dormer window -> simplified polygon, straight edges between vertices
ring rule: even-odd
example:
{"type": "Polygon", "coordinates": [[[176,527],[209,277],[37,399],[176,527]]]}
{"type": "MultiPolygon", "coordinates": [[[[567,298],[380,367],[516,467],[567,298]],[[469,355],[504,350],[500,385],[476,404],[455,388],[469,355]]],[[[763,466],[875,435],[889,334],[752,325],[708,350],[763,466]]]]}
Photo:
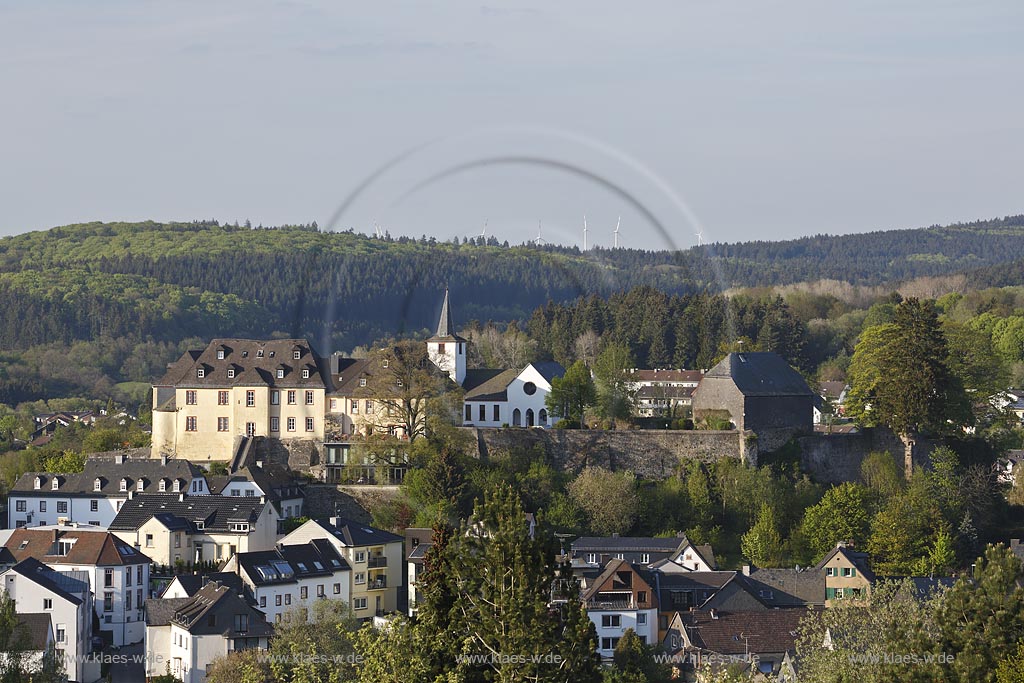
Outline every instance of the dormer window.
{"type": "Polygon", "coordinates": [[[284,377],[284,372],[285,372],[283,367],[278,367],[276,376],[279,380],[280,379],[284,377]]]}
{"type": "Polygon", "coordinates": [[[40,489],[41,487],[42,482],[42,478],[37,476],[34,480],[34,489],[40,489]]]}
{"type": "Polygon", "coordinates": [[[293,359],[298,361],[301,357],[302,353],[301,349],[297,348],[293,350],[293,359]]]}
{"type": "Polygon", "coordinates": [[[128,485],[128,483],[127,479],[123,478],[120,481],[120,485],[119,489],[122,493],[123,492],[127,491],[128,485]]]}
{"type": "Polygon", "coordinates": [[[205,368],[201,367],[200,367],[198,368],[197,369],[197,378],[204,378],[205,376],[205,368]]]}
{"type": "Polygon", "coordinates": [[[361,387],[365,387],[366,385],[366,378],[360,378],[359,381],[359,386],[361,387]]]}
{"type": "Polygon", "coordinates": [[[384,368],[388,368],[389,366],[389,361],[388,359],[384,359],[383,361],[382,359],[382,367],[384,368]]]}
{"type": "Polygon", "coordinates": [[[52,480],[51,486],[51,490],[58,490],[59,488],[59,478],[55,476],[52,480]]]}
{"type": "Polygon", "coordinates": [[[310,376],[310,371],[307,367],[302,370],[302,375],[303,379],[308,379],[310,376]]]}
{"type": "Polygon", "coordinates": [[[225,352],[224,348],[219,348],[217,351],[217,359],[220,360],[224,360],[225,358],[225,352]]]}
{"type": "Polygon", "coordinates": [[[101,489],[101,481],[99,478],[95,478],[97,479],[94,479],[94,491],[100,491],[101,489]]]}
{"type": "Polygon", "coordinates": [[[204,530],[205,528],[205,522],[200,520],[196,520],[195,525],[197,530],[204,530]]]}
{"type": "Polygon", "coordinates": [[[144,490],[144,482],[141,478],[139,481],[138,479],[136,486],[136,490],[140,492],[144,490]]]}
{"type": "Polygon", "coordinates": [[[158,489],[159,492],[165,492],[166,490],[167,480],[162,478],[159,482],[158,489]]]}
{"type": "Polygon", "coordinates": [[[173,483],[173,492],[180,492],[181,489],[180,484],[180,480],[175,479],[173,483]]]}
{"type": "Polygon", "coordinates": [[[235,372],[236,372],[234,367],[229,367],[227,370],[227,376],[230,380],[231,379],[235,378],[235,372]]]}
{"type": "Polygon", "coordinates": [[[257,358],[263,358],[264,356],[264,350],[262,349],[258,349],[257,352],[257,358]]]}
{"type": "Polygon", "coordinates": [[[248,352],[247,350],[243,350],[241,355],[242,355],[243,358],[247,358],[248,356],[248,352]]]}

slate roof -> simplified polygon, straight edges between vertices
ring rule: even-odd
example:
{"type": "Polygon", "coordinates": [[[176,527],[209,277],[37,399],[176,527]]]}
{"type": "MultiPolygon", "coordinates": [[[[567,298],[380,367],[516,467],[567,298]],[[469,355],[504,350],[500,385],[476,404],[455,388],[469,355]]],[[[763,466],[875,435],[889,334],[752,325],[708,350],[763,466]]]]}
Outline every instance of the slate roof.
{"type": "Polygon", "coordinates": [[[361,377],[369,378],[373,364],[370,358],[357,359],[349,358],[337,358],[339,367],[336,373],[332,367],[331,382],[331,396],[352,396],[356,389],[360,388],[358,381],[361,377]]]}
{"type": "Polygon", "coordinates": [[[237,561],[254,585],[294,584],[303,579],[318,577],[328,577],[338,572],[347,571],[352,569],[348,563],[326,539],[318,539],[305,545],[291,545],[281,546],[273,550],[238,553],[237,561]]]}
{"type": "Polygon", "coordinates": [[[818,384],[820,395],[835,401],[838,401],[848,386],[846,382],[838,381],[823,381],[818,384]]]}
{"type": "Polygon", "coordinates": [[[18,613],[15,631],[21,631],[27,638],[27,649],[31,651],[45,651],[52,634],[50,613],[18,613]]]}
{"type": "Polygon", "coordinates": [[[791,607],[813,605],[823,605],[825,601],[825,575],[823,570],[812,568],[798,570],[791,568],[752,569],[750,576],[742,576],[744,580],[754,594],[769,606],[778,607],[791,607]]]}
{"type": "Polygon", "coordinates": [[[570,545],[573,553],[602,551],[611,552],[671,552],[678,548],[685,543],[685,539],[677,537],[582,537],[578,538],[570,545]]]}
{"type": "Polygon", "coordinates": [[[379,545],[404,541],[403,537],[384,530],[378,529],[368,525],[360,524],[356,521],[338,517],[327,519],[318,519],[314,520],[316,524],[342,542],[345,546],[352,547],[379,545]]]}
{"type": "Polygon", "coordinates": [[[532,362],[531,364],[538,373],[542,375],[547,382],[551,383],[554,378],[564,376],[566,370],[560,363],[554,361],[532,362]]]}
{"type": "Polygon", "coordinates": [[[695,611],[680,615],[694,645],[701,649],[725,655],[764,654],[788,652],[794,652],[796,637],[801,619],[807,615],[807,609],[796,608],[751,611],[745,612],[695,611]]]}
{"type": "Polygon", "coordinates": [[[839,545],[823,557],[815,567],[814,569],[823,570],[826,564],[837,554],[841,554],[862,573],[865,579],[872,583],[875,581],[875,576],[868,565],[868,561],[869,557],[867,553],[855,551],[841,545],[839,545]]]}
{"type": "Polygon", "coordinates": [[[77,605],[82,604],[83,600],[77,596],[89,593],[88,573],[83,571],[58,572],[48,567],[34,558],[28,558],[13,566],[9,571],[15,572],[38,585],[73,604],[77,605]]]}
{"type": "Polygon", "coordinates": [[[446,289],[435,335],[427,341],[458,341],[465,342],[466,340],[455,333],[453,324],[448,290],[446,289]]]}
{"type": "Polygon", "coordinates": [[[165,479],[167,491],[172,491],[174,479],[179,479],[181,491],[188,491],[194,478],[204,478],[204,471],[196,465],[184,459],[169,459],[166,464],[155,458],[127,458],[119,465],[113,457],[91,457],[86,460],[82,473],[62,474],[35,472],[23,474],[10,492],[39,497],[127,497],[127,491],[120,491],[120,480],[125,477],[128,491],[138,493],[137,484],[140,478],[143,482],[142,493],[158,492],[160,479],[165,479]],[[34,489],[35,477],[42,477],[40,488],[34,489]],[[52,482],[55,477],[58,481],[58,490],[52,490],[52,482]],[[95,490],[95,479],[100,479],[100,491],[95,490]]]}
{"type": "Polygon", "coordinates": [[[192,597],[179,598],[149,599],[145,600],[145,621],[147,626],[166,626],[170,624],[177,610],[191,601],[192,597]]]}
{"type": "Polygon", "coordinates": [[[785,359],[773,352],[751,352],[737,353],[733,352],[705,374],[704,379],[730,378],[745,396],[814,396],[803,377],[787,363],[785,359]]]}
{"type": "Polygon", "coordinates": [[[699,382],[703,375],[702,371],[696,370],[668,369],[633,369],[625,371],[627,381],[635,382],[686,382],[695,383],[699,382]]]}
{"type": "Polygon", "coordinates": [[[465,391],[464,400],[487,401],[503,402],[507,400],[507,386],[519,375],[520,371],[513,369],[468,369],[462,385],[465,391]]]}
{"type": "Polygon", "coordinates": [[[691,397],[696,387],[672,386],[645,386],[639,388],[636,393],[636,397],[640,399],[679,398],[686,398],[691,397]]]}
{"type": "Polygon", "coordinates": [[[264,614],[256,610],[229,587],[212,582],[202,587],[189,601],[177,608],[170,622],[181,626],[194,635],[221,635],[226,638],[247,637],[270,637],[274,629],[266,622],[264,614]],[[248,630],[240,632],[236,630],[234,617],[240,613],[248,616],[248,630]]]}
{"type": "Polygon", "coordinates": [[[159,518],[161,522],[167,521],[180,527],[186,522],[190,530],[196,528],[195,522],[202,521],[206,531],[229,532],[231,523],[242,522],[255,523],[267,503],[258,497],[232,497],[216,495],[194,496],[180,496],[176,494],[148,494],[126,501],[109,526],[109,530],[136,530],[154,516],[167,515],[159,518]]]}
{"type": "Polygon", "coordinates": [[[259,386],[286,388],[325,388],[329,385],[327,361],[318,357],[312,345],[304,339],[258,340],[221,338],[212,340],[205,349],[188,351],[177,361],[170,365],[163,378],[155,386],[172,386],[182,388],[205,388],[259,386]],[[310,369],[309,378],[302,378],[302,369],[310,369]],[[276,377],[278,368],[285,370],[283,378],[276,377]],[[234,368],[234,377],[228,377],[228,368],[234,368]],[[204,376],[199,378],[197,370],[204,369],[204,376]],[[300,359],[294,359],[294,351],[299,351],[300,359]],[[223,351],[224,358],[218,359],[219,351],[223,351]]]}
{"type": "Polygon", "coordinates": [[[151,562],[150,558],[138,551],[131,545],[106,530],[90,530],[86,528],[72,528],[58,527],[32,528],[24,527],[14,530],[4,545],[18,561],[31,558],[51,564],[114,566],[144,564],[151,562]],[[74,541],[66,555],[57,555],[57,542],[62,541],[74,541]]]}
{"type": "MultiPolygon", "coordinates": [[[[189,597],[193,596],[207,583],[211,581],[216,581],[231,588],[239,593],[244,592],[244,586],[240,576],[234,573],[228,572],[217,572],[205,575],[193,574],[180,574],[175,576],[171,582],[172,584],[176,580],[189,597]]],[[[171,584],[169,583],[165,588],[162,594],[166,594],[171,584]]]]}

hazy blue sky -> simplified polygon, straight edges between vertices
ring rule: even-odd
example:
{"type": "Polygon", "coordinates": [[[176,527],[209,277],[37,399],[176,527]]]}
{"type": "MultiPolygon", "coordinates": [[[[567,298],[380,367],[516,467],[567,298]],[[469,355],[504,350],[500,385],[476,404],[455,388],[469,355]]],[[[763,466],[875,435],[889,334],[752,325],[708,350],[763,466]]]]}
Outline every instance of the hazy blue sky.
{"type": "Polygon", "coordinates": [[[431,142],[376,178],[339,218],[336,226],[370,233],[376,220],[393,233],[467,235],[487,231],[516,243],[534,237],[540,220],[546,239],[579,243],[586,212],[592,241],[609,245],[617,215],[622,214],[622,243],[633,247],[690,246],[698,220],[707,241],[765,239],[943,223],[1024,211],[1020,172],[1024,151],[1024,1],[926,0],[675,0],[664,2],[465,3],[461,2],[185,2],[0,0],[0,235],[89,220],[187,220],[203,218],[270,224],[317,221],[323,226],[353,189],[392,158],[431,142]],[[633,197],[668,228],[670,240],[656,233],[641,213],[610,185],[633,197]]]}

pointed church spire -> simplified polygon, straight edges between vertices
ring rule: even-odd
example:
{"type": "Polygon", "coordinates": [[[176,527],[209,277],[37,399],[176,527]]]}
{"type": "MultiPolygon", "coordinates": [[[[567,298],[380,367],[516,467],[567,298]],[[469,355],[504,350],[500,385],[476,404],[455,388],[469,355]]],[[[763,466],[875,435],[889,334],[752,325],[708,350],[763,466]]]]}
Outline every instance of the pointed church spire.
{"type": "Polygon", "coordinates": [[[448,288],[446,287],[443,305],[436,332],[436,337],[451,337],[455,336],[450,313],[449,296],[448,288]]]}

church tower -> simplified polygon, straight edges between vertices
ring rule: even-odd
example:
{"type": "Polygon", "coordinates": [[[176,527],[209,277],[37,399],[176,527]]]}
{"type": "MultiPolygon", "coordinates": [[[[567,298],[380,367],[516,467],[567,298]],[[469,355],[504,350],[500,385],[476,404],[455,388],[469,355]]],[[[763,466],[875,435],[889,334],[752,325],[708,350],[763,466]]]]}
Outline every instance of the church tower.
{"type": "Polygon", "coordinates": [[[461,386],[466,377],[466,350],[467,340],[455,334],[451,316],[451,310],[449,302],[449,294],[446,288],[442,309],[435,335],[426,341],[429,359],[441,370],[448,373],[452,380],[461,386]]]}

